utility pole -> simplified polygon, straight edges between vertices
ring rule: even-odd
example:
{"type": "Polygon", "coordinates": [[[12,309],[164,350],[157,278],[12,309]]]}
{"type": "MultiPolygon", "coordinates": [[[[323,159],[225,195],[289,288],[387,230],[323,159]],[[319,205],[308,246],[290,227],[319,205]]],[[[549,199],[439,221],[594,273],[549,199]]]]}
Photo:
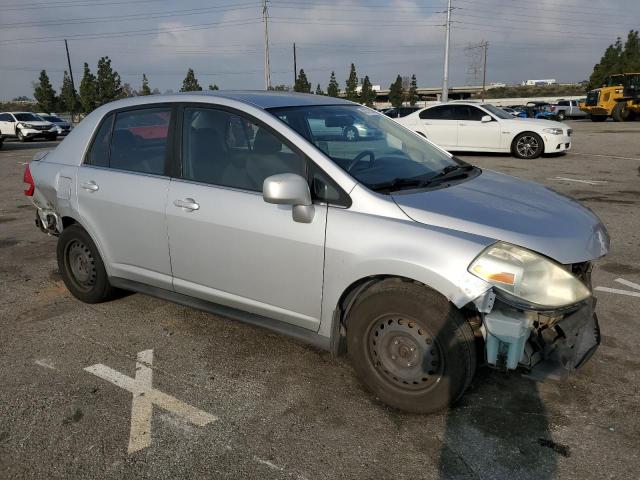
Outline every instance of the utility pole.
{"type": "Polygon", "coordinates": [[[448,81],[449,55],[450,32],[451,20],[451,13],[452,9],[451,4],[451,0],[448,0],[447,15],[445,35],[444,67],[443,68],[443,80],[441,98],[442,102],[448,102],[448,88],[449,90],[448,81]]]}
{"type": "Polygon", "coordinates": [[[294,86],[297,79],[297,66],[296,49],[296,45],[294,41],[293,46],[293,56],[294,76],[294,86]]]}
{"type": "Polygon", "coordinates": [[[71,112],[72,124],[73,122],[74,116],[75,104],[77,100],[76,97],[76,93],[73,74],[72,71],[69,52],[67,40],[65,38],[64,43],[65,41],[65,46],[68,63],[69,72],[73,94],[73,102],[71,106],[71,112]]]}
{"type": "Polygon", "coordinates": [[[271,87],[270,67],[269,50],[268,27],[268,9],[267,4],[268,0],[262,0],[262,10],[264,25],[264,39],[265,43],[264,62],[264,67],[265,89],[270,91],[271,87]]]}
{"type": "Polygon", "coordinates": [[[487,58],[488,42],[486,41],[482,44],[483,50],[483,74],[482,93],[481,98],[484,103],[485,98],[486,82],[486,74],[487,58]]]}

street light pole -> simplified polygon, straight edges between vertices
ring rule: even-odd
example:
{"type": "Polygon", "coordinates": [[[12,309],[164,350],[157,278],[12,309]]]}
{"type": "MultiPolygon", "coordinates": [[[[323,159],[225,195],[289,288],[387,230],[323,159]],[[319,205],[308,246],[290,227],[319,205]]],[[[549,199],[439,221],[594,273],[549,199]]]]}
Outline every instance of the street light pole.
{"type": "Polygon", "coordinates": [[[447,15],[445,34],[445,44],[444,59],[443,76],[443,80],[441,98],[441,102],[448,102],[448,88],[449,90],[448,81],[449,59],[450,28],[451,24],[451,0],[448,0],[447,15]]]}
{"type": "Polygon", "coordinates": [[[262,0],[262,9],[264,25],[264,39],[265,43],[264,62],[265,89],[270,91],[271,87],[270,67],[269,50],[268,25],[268,13],[267,0],[262,0]]]}

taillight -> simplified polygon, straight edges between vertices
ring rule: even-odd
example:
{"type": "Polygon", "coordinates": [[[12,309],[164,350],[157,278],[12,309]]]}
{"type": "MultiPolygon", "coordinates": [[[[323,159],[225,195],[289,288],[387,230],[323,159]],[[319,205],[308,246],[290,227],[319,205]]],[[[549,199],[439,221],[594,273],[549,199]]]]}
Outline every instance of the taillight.
{"type": "Polygon", "coordinates": [[[30,171],[29,165],[27,165],[24,172],[23,179],[24,184],[28,184],[28,188],[24,189],[24,194],[27,196],[33,196],[35,188],[35,184],[33,180],[33,178],[30,171]]]}

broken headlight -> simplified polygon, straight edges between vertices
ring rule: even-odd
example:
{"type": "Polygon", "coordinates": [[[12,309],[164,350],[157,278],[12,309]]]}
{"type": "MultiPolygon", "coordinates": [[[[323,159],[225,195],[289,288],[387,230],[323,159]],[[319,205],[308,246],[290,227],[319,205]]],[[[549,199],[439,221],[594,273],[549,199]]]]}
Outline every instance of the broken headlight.
{"type": "Polygon", "coordinates": [[[581,281],[559,264],[539,254],[521,247],[503,242],[498,242],[485,249],[468,267],[469,272],[493,285],[498,291],[506,293],[508,297],[514,297],[533,306],[548,308],[556,308],[575,304],[589,297],[591,292],[581,281]]]}

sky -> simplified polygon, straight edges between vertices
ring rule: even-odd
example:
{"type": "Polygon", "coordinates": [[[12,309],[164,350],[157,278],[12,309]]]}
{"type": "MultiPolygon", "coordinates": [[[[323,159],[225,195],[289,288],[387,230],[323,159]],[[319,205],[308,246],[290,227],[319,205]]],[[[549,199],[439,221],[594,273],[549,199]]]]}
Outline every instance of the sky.
{"type": "MultiPolygon", "coordinates": [[[[152,89],[179,91],[188,68],[193,68],[203,89],[213,83],[224,89],[264,89],[264,27],[260,0],[201,0],[0,0],[0,101],[33,94],[33,84],[42,69],[46,69],[57,91],[67,68],[64,39],[68,38],[76,89],[80,83],[83,63],[87,62],[94,73],[99,57],[108,55],[123,81],[139,90],[145,72],[152,89]]],[[[416,75],[420,86],[440,86],[442,77],[447,0],[351,0],[327,1],[305,0],[272,0],[268,1],[271,75],[273,85],[292,84],[294,78],[292,46],[296,42],[298,69],[303,68],[314,88],[319,82],[325,91],[332,69],[343,89],[352,61],[360,78],[368,74],[373,84],[387,88],[397,75],[416,75]]],[[[481,70],[473,74],[474,57],[466,47],[488,40],[487,82],[519,83],[523,80],[553,78],[561,82],[577,82],[587,79],[606,47],[633,28],[640,29],[640,0],[609,0],[604,10],[601,0],[452,0],[450,86],[481,84],[481,70]]]]}

